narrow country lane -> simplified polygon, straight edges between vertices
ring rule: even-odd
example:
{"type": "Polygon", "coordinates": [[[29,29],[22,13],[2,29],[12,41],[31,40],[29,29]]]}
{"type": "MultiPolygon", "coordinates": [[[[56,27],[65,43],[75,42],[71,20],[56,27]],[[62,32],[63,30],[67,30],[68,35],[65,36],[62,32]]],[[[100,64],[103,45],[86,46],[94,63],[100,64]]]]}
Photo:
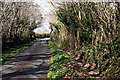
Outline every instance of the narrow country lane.
{"type": "Polygon", "coordinates": [[[47,43],[49,39],[45,38],[47,39],[41,39],[36,41],[38,42],[36,42],[29,48],[22,53],[21,53],[18,55],[12,58],[8,61],[5,62],[2,67],[2,78],[47,78],[47,74],[49,67],[49,61],[50,55],[49,48],[47,43]]]}

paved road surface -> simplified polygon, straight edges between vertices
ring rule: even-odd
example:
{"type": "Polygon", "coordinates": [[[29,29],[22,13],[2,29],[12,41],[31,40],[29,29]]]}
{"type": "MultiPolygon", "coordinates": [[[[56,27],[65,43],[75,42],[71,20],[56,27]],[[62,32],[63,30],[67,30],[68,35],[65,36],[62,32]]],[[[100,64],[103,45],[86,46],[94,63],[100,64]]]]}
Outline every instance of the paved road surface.
{"type": "Polygon", "coordinates": [[[29,48],[22,53],[21,53],[15,57],[11,58],[10,60],[5,62],[5,63],[2,67],[2,77],[5,78],[47,78],[47,74],[49,67],[49,61],[50,55],[49,48],[47,44],[47,41],[50,39],[42,39],[40,40],[39,40],[35,43],[29,48]]]}

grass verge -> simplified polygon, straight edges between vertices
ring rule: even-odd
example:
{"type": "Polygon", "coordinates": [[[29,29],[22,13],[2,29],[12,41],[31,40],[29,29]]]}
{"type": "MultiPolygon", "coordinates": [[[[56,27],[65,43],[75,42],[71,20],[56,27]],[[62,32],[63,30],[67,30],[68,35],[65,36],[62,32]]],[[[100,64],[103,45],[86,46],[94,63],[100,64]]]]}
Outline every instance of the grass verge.
{"type": "Polygon", "coordinates": [[[54,79],[58,79],[64,76],[69,70],[66,66],[66,63],[69,61],[74,61],[74,59],[73,58],[69,58],[71,57],[66,53],[62,51],[64,50],[59,49],[57,45],[53,42],[50,41],[48,42],[50,47],[51,55],[50,61],[51,63],[48,74],[48,76],[47,74],[48,78],[54,79]]]}
{"type": "Polygon", "coordinates": [[[10,50],[5,51],[2,53],[2,57],[0,59],[0,63],[3,63],[11,56],[17,55],[16,54],[21,52],[26,49],[30,47],[29,46],[33,44],[34,42],[35,41],[30,41],[32,42],[25,43],[16,47],[12,48],[8,49],[10,50]]]}

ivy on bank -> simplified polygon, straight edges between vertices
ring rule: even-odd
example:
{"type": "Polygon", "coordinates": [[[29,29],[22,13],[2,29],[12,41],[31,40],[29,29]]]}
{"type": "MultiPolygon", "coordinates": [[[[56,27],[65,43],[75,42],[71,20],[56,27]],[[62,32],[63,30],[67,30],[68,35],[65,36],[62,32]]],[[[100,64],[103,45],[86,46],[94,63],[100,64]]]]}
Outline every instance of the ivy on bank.
{"type": "Polygon", "coordinates": [[[48,74],[48,78],[51,78],[58,79],[65,75],[69,70],[66,66],[66,63],[69,61],[76,61],[72,58],[70,58],[70,56],[66,53],[62,51],[64,50],[59,49],[57,45],[54,43],[50,41],[49,40],[49,45],[51,49],[50,48],[51,54],[50,63],[51,61],[51,63],[48,74]]]}

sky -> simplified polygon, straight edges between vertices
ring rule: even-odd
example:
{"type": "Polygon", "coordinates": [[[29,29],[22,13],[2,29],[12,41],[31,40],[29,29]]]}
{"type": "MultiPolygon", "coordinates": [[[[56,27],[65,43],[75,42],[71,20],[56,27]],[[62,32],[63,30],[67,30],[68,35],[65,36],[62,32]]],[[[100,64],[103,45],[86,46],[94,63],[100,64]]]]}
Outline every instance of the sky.
{"type": "Polygon", "coordinates": [[[42,19],[41,23],[42,21],[42,23],[38,25],[38,28],[34,29],[34,32],[41,32],[45,31],[46,33],[46,31],[50,32],[51,31],[49,21],[49,15],[51,12],[52,7],[50,3],[49,3],[45,0],[34,0],[35,3],[39,5],[41,6],[39,7],[43,10],[41,10],[43,19],[42,19]],[[40,26],[39,27],[39,25],[40,25],[40,26]]]}

